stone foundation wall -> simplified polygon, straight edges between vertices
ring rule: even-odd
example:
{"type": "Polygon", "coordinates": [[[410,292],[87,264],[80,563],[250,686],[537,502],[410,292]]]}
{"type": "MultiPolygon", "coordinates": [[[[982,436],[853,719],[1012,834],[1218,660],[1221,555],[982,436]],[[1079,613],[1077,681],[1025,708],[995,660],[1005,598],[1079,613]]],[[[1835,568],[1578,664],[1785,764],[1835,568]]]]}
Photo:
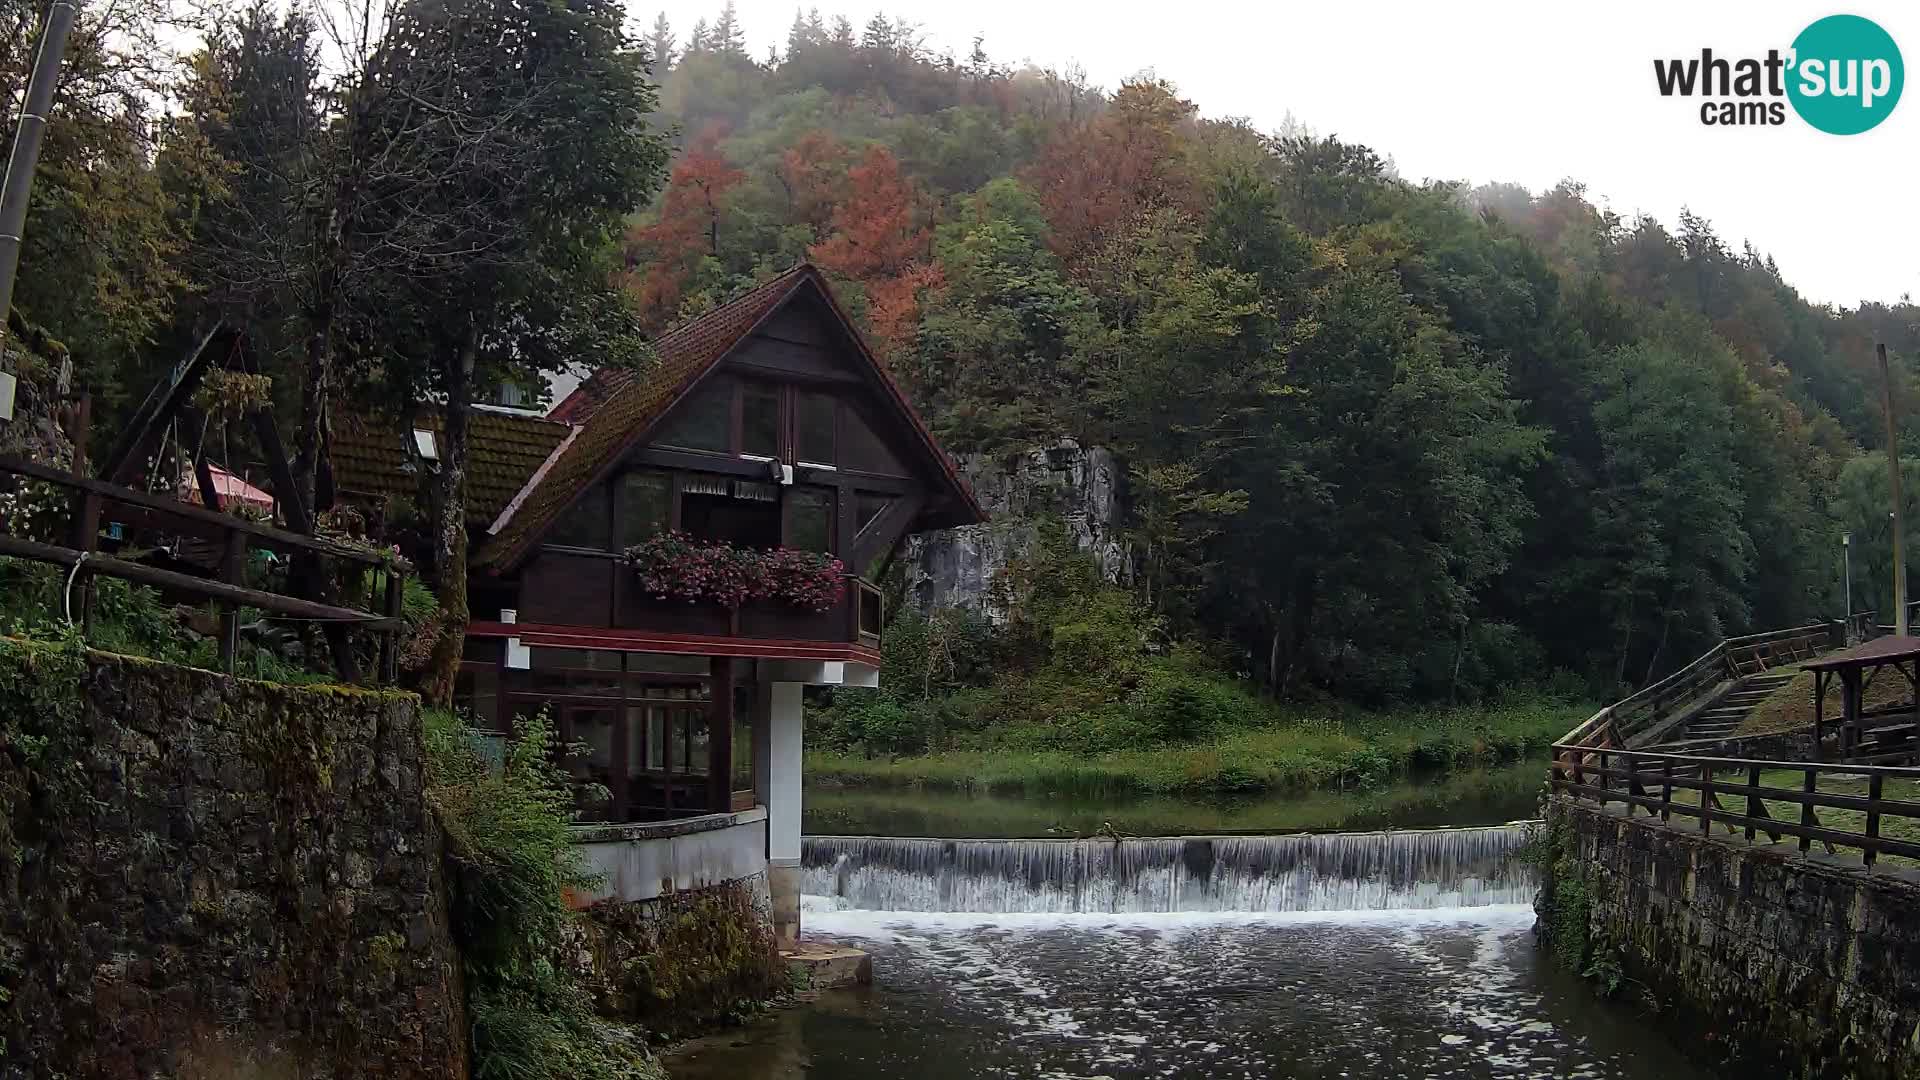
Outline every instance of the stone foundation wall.
{"type": "Polygon", "coordinates": [[[0,1078],[48,1077],[318,1080],[323,1077],[465,1078],[468,1040],[439,864],[442,837],[423,797],[421,723],[413,696],[333,687],[289,688],[122,657],[0,639],[0,1059],[0,1078]]]}
{"type": "Polygon", "coordinates": [[[789,989],[785,968],[774,947],[765,871],[747,877],[701,888],[673,891],[639,902],[603,901],[585,909],[572,957],[578,974],[594,993],[603,1014],[639,1023],[656,1038],[679,1036],[739,1018],[789,989]]]}
{"type": "Polygon", "coordinates": [[[1555,797],[1548,805],[1549,834],[1561,848],[1558,869],[1544,896],[1543,926],[1565,925],[1551,905],[1583,905],[1592,958],[1618,957],[1626,977],[1639,982],[1663,1010],[1677,1013],[1683,1035],[1704,1058],[1738,1060],[1768,1076],[1888,1078],[1913,1076],[1920,1067],[1920,875],[1898,871],[1863,872],[1828,856],[1801,857],[1794,842],[1772,845],[1636,818],[1555,797]]]}

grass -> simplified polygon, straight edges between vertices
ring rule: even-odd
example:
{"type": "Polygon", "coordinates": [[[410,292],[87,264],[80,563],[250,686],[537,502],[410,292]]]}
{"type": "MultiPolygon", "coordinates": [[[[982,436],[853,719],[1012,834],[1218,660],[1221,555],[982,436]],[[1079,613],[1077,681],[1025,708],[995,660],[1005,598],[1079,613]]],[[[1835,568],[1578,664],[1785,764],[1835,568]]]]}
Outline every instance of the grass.
{"type": "Polygon", "coordinates": [[[1275,796],[1261,794],[1212,797],[1131,794],[1110,796],[1008,794],[927,787],[822,786],[810,775],[805,799],[806,833],[820,835],[1074,838],[1107,835],[1149,836],[1371,829],[1498,823],[1534,816],[1546,773],[1545,758],[1536,756],[1489,769],[1454,770],[1438,777],[1400,781],[1379,789],[1318,790],[1275,796]]]}
{"type": "MultiPolygon", "coordinates": [[[[1791,732],[1809,728],[1813,723],[1813,673],[1796,667],[1796,677],[1754,708],[1735,731],[1737,737],[1791,732]]],[[[1864,706],[1868,709],[1910,702],[1912,698],[1907,681],[1898,672],[1884,669],[1863,692],[1864,706]]],[[[1829,721],[1838,718],[1841,712],[1841,689],[1837,678],[1830,679],[1826,692],[1824,715],[1829,721]]]]}
{"type": "Polygon", "coordinates": [[[810,781],[826,785],[882,785],[1096,795],[1220,793],[1370,787],[1418,768],[1507,762],[1544,749],[1593,711],[1589,705],[1554,702],[1528,702],[1475,709],[1370,713],[1354,709],[1286,712],[1268,726],[1230,730],[1195,742],[1090,753],[1013,749],[950,750],[912,756],[886,757],[825,750],[810,752],[805,763],[810,781]]]}
{"type": "MultiPolygon", "coordinates": [[[[1862,811],[1830,807],[1815,807],[1819,827],[1865,836],[1866,814],[1862,811]]],[[[1869,789],[1869,778],[1824,773],[1817,779],[1817,790],[1823,793],[1866,797],[1869,789]]],[[[1879,824],[1879,836],[1920,844],[1920,820],[1883,812],[1879,824]]],[[[1883,783],[1882,799],[1920,802],[1920,780],[1886,779],[1883,783]]],[[[1762,771],[1760,782],[1762,786],[1800,791],[1804,781],[1804,772],[1794,769],[1762,771]]],[[[1762,803],[1771,817],[1793,823],[1800,822],[1802,809],[1797,803],[1763,799],[1762,803]]],[[[1745,815],[1747,809],[1745,797],[1722,794],[1719,801],[1726,812],[1745,815]]],[[[1701,804],[1701,794],[1696,790],[1675,788],[1673,798],[1674,803],[1696,807],[1701,804]]],[[[1883,856],[1881,862],[1908,868],[1920,866],[1920,861],[1898,856],[1883,856]]],[[[1859,850],[1840,847],[1841,854],[1859,856],[1859,850]]],[[[1797,838],[1783,834],[1784,842],[1797,843],[1797,838]]],[[[1757,831],[1756,840],[1767,834],[1757,831]]],[[[1816,846],[1813,850],[1824,851],[1824,846],[1816,846]]]]}

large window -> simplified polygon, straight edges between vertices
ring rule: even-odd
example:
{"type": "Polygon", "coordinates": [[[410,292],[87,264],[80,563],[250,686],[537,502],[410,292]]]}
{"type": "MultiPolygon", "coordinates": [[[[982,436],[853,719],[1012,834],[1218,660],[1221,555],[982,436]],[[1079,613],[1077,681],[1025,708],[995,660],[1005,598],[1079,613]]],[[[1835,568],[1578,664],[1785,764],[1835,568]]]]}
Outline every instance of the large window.
{"type": "MultiPolygon", "coordinates": [[[[711,661],[706,657],[535,647],[529,672],[507,672],[500,692],[516,720],[547,711],[561,745],[573,749],[565,763],[579,786],[579,809],[583,819],[621,821],[655,820],[714,811],[715,770],[730,779],[737,767],[732,757],[718,761],[710,728],[712,698],[711,661]]],[[[484,698],[483,678],[462,680],[476,704],[484,698]]],[[[489,674],[499,680],[500,670],[489,667],[489,674]]],[[[742,745],[735,753],[751,752],[742,745]]]]}
{"type": "Polygon", "coordinates": [[[724,453],[732,450],[731,443],[735,381],[724,378],[711,378],[676,408],[675,415],[657,439],[662,445],[724,453]]]}
{"type": "Polygon", "coordinates": [[[789,491],[790,516],[788,547],[823,553],[832,551],[834,494],[831,488],[797,487],[789,491]]]}
{"type": "Polygon", "coordinates": [[[547,537],[547,543],[564,546],[605,550],[609,541],[609,510],[605,487],[596,487],[583,495],[561,517],[547,537]]]}
{"type": "Polygon", "coordinates": [[[781,387],[772,384],[746,383],[742,391],[742,427],[740,453],[770,458],[781,457],[781,387]]]}
{"type": "Polygon", "coordinates": [[[800,462],[823,465],[837,464],[836,445],[836,423],[837,401],[831,394],[803,390],[796,393],[795,443],[795,459],[800,462]]]}
{"type": "Polygon", "coordinates": [[[670,477],[662,472],[640,470],[626,473],[620,480],[619,527],[619,544],[623,548],[639,543],[667,530],[670,524],[672,487],[670,477]]]}

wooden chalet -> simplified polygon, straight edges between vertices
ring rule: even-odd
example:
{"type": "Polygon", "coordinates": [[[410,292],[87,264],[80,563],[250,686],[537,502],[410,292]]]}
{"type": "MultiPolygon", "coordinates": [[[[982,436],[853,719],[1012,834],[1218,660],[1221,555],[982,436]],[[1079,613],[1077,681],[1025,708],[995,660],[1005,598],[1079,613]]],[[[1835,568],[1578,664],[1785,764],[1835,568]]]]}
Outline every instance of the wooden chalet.
{"type": "MultiPolygon", "coordinates": [[[[655,364],[639,373],[603,368],[545,417],[482,407],[473,416],[470,462],[471,622],[461,681],[461,700],[483,724],[505,734],[516,716],[549,709],[564,739],[590,748],[573,766],[609,794],[585,815],[610,824],[666,822],[665,837],[704,828],[758,830],[782,938],[797,929],[801,685],[877,685],[883,614],[874,581],[909,534],[983,521],[970,491],[836,301],[821,272],[804,263],[657,340],[655,364]],[[741,551],[808,552],[840,561],[838,596],[810,606],[765,597],[728,605],[649,590],[623,553],[668,534],[741,551]]],[[[334,481],[343,497],[416,493],[421,470],[437,468],[437,421],[413,431],[353,421],[335,426],[334,481]]],[[[646,893],[678,873],[630,852],[612,857],[613,891],[646,893]],[[621,886],[622,867],[653,878],[621,886]]]]}

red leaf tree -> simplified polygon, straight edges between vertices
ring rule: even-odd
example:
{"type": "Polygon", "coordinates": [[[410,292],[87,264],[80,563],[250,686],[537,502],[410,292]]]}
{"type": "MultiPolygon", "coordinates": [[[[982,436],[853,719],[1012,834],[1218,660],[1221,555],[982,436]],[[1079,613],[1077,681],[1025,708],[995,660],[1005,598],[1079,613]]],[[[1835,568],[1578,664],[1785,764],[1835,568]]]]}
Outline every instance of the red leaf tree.
{"type": "Polygon", "coordinates": [[[1072,268],[1119,230],[1149,210],[1166,207],[1195,211],[1203,199],[1188,161],[1188,133],[1194,122],[1195,105],[1177,96],[1169,84],[1157,80],[1124,83],[1106,110],[1093,119],[1060,130],[1022,177],[1036,193],[1050,226],[1050,245],[1072,268]]]}
{"type": "Polygon", "coordinates": [[[682,157],[672,170],[657,220],[631,229],[626,239],[625,256],[629,285],[637,297],[643,324],[656,333],[676,322],[682,296],[701,259],[719,254],[722,224],[729,202],[729,194],[746,176],[717,150],[719,132],[709,132],[682,157]]]}

